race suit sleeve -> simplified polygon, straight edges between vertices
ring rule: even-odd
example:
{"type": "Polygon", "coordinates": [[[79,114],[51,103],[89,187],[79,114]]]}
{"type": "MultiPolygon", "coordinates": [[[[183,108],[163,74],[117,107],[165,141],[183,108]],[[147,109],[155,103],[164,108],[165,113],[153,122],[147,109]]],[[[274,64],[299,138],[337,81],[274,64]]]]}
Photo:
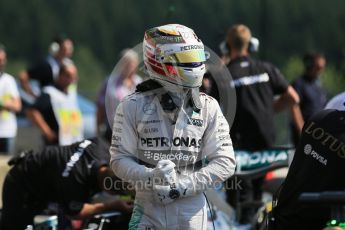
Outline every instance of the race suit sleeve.
{"type": "Polygon", "coordinates": [[[135,101],[129,100],[125,100],[120,103],[116,110],[113,126],[112,143],[111,142],[110,152],[111,156],[110,163],[112,169],[116,175],[118,177],[126,182],[135,183],[139,181],[147,181],[150,177],[153,169],[151,169],[139,164],[137,161],[137,147],[138,135],[136,129],[135,119],[136,107],[135,101]]]}
{"type": "Polygon", "coordinates": [[[189,192],[192,194],[198,192],[211,188],[224,181],[234,174],[236,163],[231,139],[229,133],[229,126],[227,121],[222,113],[216,100],[212,99],[210,103],[211,108],[211,112],[207,126],[203,139],[203,146],[202,153],[206,158],[208,162],[207,166],[204,167],[190,175],[187,181],[182,181],[183,187],[187,188],[191,188],[189,192]]]}

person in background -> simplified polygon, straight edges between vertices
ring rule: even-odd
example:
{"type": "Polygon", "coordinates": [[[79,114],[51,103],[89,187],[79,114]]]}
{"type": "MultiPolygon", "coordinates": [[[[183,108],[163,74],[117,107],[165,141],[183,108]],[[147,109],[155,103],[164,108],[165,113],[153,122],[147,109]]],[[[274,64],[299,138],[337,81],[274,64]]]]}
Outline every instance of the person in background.
{"type": "Polygon", "coordinates": [[[54,39],[49,48],[49,55],[43,60],[39,62],[32,66],[28,69],[20,72],[19,75],[20,84],[24,91],[35,98],[39,96],[32,88],[30,84],[30,80],[34,80],[38,81],[41,89],[46,86],[53,85],[55,81],[59,74],[60,69],[62,64],[67,64],[72,62],[71,58],[73,54],[73,44],[72,40],[66,37],[61,35],[54,39]]]}
{"type": "Polygon", "coordinates": [[[109,211],[119,211],[123,213],[130,213],[133,207],[130,201],[115,200],[103,202],[93,203],[92,200],[93,195],[102,191],[118,194],[127,192],[126,187],[114,174],[109,167],[109,145],[97,138],[92,138],[66,146],[49,146],[38,152],[30,151],[23,152],[18,156],[13,158],[8,162],[12,167],[7,174],[3,187],[2,208],[2,220],[0,226],[1,230],[24,229],[28,225],[32,225],[34,217],[42,213],[51,202],[56,203],[63,214],[73,219],[82,219],[89,218],[98,213],[109,211]]]}
{"type": "MultiPolygon", "coordinates": [[[[259,60],[251,59],[249,52],[249,47],[252,36],[249,28],[242,24],[236,24],[230,28],[227,37],[227,43],[230,50],[230,60],[228,68],[232,76],[231,85],[236,89],[237,103],[236,115],[230,133],[234,148],[243,150],[256,151],[272,148],[274,144],[275,131],[274,126],[274,113],[286,109],[290,109],[295,122],[300,131],[303,125],[303,121],[298,104],[299,102],[299,97],[295,90],[288,83],[280,72],[279,69],[270,63],[259,60]],[[274,99],[277,95],[278,99],[274,99]]],[[[251,181],[243,182],[241,185],[243,188],[240,199],[244,201],[258,200],[261,201],[262,193],[261,187],[264,180],[264,177],[251,181]]],[[[245,224],[250,222],[256,210],[250,207],[244,209],[240,223],[245,224]]],[[[237,197],[236,191],[228,190],[228,202],[236,208],[236,203],[237,197]]]]}
{"type": "Polygon", "coordinates": [[[55,81],[54,85],[43,87],[43,92],[33,105],[28,108],[27,115],[40,130],[42,133],[45,145],[67,145],[83,139],[83,129],[82,118],[78,103],[74,93],[69,91],[69,86],[75,82],[77,78],[77,69],[74,64],[70,63],[69,64],[61,66],[59,74],[55,81]]]}
{"type": "Polygon", "coordinates": [[[108,123],[113,121],[114,113],[117,106],[123,98],[129,94],[134,92],[138,84],[142,82],[141,77],[136,74],[139,61],[138,54],[134,51],[130,49],[126,49],[121,52],[121,59],[115,68],[111,76],[106,79],[103,83],[98,95],[97,103],[97,130],[100,135],[104,131],[104,136],[106,140],[110,142],[111,140],[112,131],[111,130],[112,124],[108,123]]]}
{"type": "Polygon", "coordinates": [[[0,44],[0,153],[9,153],[13,151],[14,143],[14,138],[16,137],[17,127],[16,117],[15,113],[21,111],[21,103],[17,86],[14,77],[4,72],[7,60],[6,50],[4,46],[0,44]]]}
{"type": "MultiPolygon", "coordinates": [[[[320,77],[325,68],[326,64],[326,60],[323,54],[319,53],[308,53],[304,55],[303,61],[305,70],[303,74],[296,80],[292,84],[292,85],[298,94],[300,98],[300,106],[304,121],[306,121],[315,113],[322,110],[326,104],[327,100],[327,94],[325,90],[321,87],[320,77]]],[[[298,143],[299,135],[299,131],[293,125],[292,136],[294,144],[298,143]]]]}

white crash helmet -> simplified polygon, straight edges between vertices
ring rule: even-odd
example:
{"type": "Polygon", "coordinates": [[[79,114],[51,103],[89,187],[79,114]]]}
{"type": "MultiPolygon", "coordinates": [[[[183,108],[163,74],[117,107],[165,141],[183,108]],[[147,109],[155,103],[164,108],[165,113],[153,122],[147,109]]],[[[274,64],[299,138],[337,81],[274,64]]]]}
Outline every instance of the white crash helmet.
{"type": "Polygon", "coordinates": [[[143,44],[143,53],[145,66],[150,77],[162,83],[164,86],[169,85],[181,86],[184,88],[197,88],[201,86],[203,77],[206,71],[205,64],[207,54],[205,54],[203,42],[195,35],[193,30],[185,26],[177,24],[169,24],[163,26],[155,27],[148,30],[145,33],[143,44]]]}

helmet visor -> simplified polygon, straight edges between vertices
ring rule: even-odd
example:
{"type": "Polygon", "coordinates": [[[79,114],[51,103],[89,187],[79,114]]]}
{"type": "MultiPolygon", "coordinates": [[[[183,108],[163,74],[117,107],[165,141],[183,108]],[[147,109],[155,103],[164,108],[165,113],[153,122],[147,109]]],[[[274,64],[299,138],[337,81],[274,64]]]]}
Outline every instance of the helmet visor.
{"type": "Polygon", "coordinates": [[[174,53],[164,57],[163,62],[164,63],[196,63],[205,62],[206,60],[205,51],[203,50],[189,50],[187,51],[183,51],[174,53]]]}

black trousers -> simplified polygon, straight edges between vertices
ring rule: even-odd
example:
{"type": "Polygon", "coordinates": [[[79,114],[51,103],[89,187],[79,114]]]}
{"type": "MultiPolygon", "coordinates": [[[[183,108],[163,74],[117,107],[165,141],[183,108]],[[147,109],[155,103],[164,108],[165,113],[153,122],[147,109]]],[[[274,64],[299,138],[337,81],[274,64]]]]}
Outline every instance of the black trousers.
{"type": "Polygon", "coordinates": [[[0,153],[6,154],[4,153],[9,154],[10,152],[10,140],[12,139],[8,138],[0,138],[0,153]]]}
{"type": "Polygon", "coordinates": [[[20,178],[20,170],[15,165],[7,175],[4,182],[3,186],[2,201],[3,202],[1,224],[1,230],[21,230],[25,229],[28,225],[32,225],[33,223],[34,216],[40,213],[45,206],[46,205],[36,201],[35,197],[26,189],[24,183],[20,178]]]}

